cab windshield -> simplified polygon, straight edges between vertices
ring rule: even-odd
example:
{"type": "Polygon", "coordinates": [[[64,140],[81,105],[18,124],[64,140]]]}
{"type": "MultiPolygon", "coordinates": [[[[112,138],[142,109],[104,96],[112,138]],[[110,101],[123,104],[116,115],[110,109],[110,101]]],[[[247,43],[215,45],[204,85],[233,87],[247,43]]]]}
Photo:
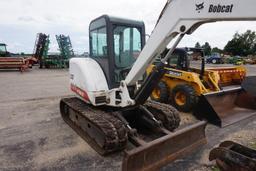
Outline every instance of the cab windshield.
{"type": "Polygon", "coordinates": [[[141,44],[141,35],[140,31],[136,28],[134,27],[120,26],[116,26],[113,31],[114,35],[114,50],[115,70],[115,78],[116,82],[118,82],[125,78],[126,75],[137,58],[138,57],[142,47],[141,44]]]}

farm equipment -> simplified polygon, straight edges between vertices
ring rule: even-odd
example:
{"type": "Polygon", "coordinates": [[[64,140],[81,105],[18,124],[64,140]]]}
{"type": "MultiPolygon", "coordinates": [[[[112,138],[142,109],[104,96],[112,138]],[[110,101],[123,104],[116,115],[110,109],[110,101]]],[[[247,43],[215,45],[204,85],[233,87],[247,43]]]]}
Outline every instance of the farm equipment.
{"type": "Polygon", "coordinates": [[[86,58],[72,58],[70,61],[70,78],[71,90],[79,97],[65,98],[60,101],[60,111],[64,121],[68,124],[100,154],[105,155],[118,151],[125,151],[125,155],[122,166],[122,170],[154,170],[178,158],[189,154],[191,150],[196,149],[206,143],[206,139],[204,130],[206,122],[202,121],[187,127],[182,128],[178,128],[180,119],[176,109],[169,105],[147,100],[162,77],[165,73],[166,62],[170,59],[175,48],[186,34],[190,34],[202,24],[215,21],[232,20],[256,20],[256,13],[254,9],[249,7],[255,6],[256,2],[252,0],[248,0],[240,1],[230,0],[231,5],[224,5],[221,0],[214,1],[214,4],[223,4],[221,8],[225,12],[216,14],[208,11],[216,11],[217,5],[214,8],[213,1],[205,1],[203,7],[198,8],[193,1],[176,0],[167,2],[150,37],[145,45],[145,30],[143,22],[121,19],[104,15],[92,21],[89,28],[90,44],[90,57],[86,58]],[[146,78],[144,77],[146,70],[158,56],[162,55],[168,44],[177,37],[171,47],[154,69],[146,78]],[[204,9],[204,7],[211,10],[204,9]]]}
{"type": "Polygon", "coordinates": [[[68,68],[69,63],[69,59],[72,57],[74,57],[74,52],[72,46],[71,41],[69,36],[67,36],[60,34],[62,35],[56,35],[56,40],[57,40],[60,52],[60,55],[61,59],[58,65],[60,65],[61,68],[68,68]]]}
{"type": "Polygon", "coordinates": [[[42,68],[47,67],[46,61],[47,55],[48,57],[49,43],[50,45],[49,35],[44,34],[42,33],[38,33],[36,39],[34,49],[34,57],[38,59],[39,64],[39,68],[42,68]]]}
{"type": "Polygon", "coordinates": [[[8,52],[6,47],[7,45],[3,43],[0,43],[0,57],[6,57],[10,56],[10,53],[8,52]]]}
{"type": "Polygon", "coordinates": [[[248,57],[244,59],[245,64],[252,64],[250,65],[256,64],[256,56],[248,56],[248,57]]]}
{"type": "Polygon", "coordinates": [[[232,56],[234,57],[229,57],[227,58],[227,62],[228,64],[239,65],[245,64],[245,62],[244,58],[243,58],[239,56],[232,56]]]}
{"type": "Polygon", "coordinates": [[[256,150],[247,147],[232,141],[225,141],[220,144],[219,147],[215,148],[214,149],[210,151],[209,159],[210,161],[215,160],[218,167],[223,171],[232,171],[230,170],[239,171],[252,171],[256,170],[256,150]]]}
{"type": "Polygon", "coordinates": [[[224,63],[222,58],[219,53],[214,53],[212,54],[208,57],[206,59],[206,63],[217,64],[223,64],[224,63]]]}
{"type": "MultiPolygon", "coordinates": [[[[169,62],[168,60],[168,66],[165,68],[167,72],[165,74],[158,85],[152,93],[151,98],[156,101],[173,104],[178,110],[185,112],[192,112],[200,119],[207,119],[209,122],[219,126],[226,126],[256,114],[256,102],[252,101],[252,97],[241,88],[241,85],[246,75],[246,69],[242,66],[233,67],[209,68],[205,69],[205,65],[203,51],[202,49],[188,48],[180,48],[174,50],[173,56],[169,62]],[[191,52],[201,52],[202,60],[201,65],[201,69],[193,68],[190,67],[190,61],[188,55],[191,52]],[[241,104],[243,100],[251,101],[248,105],[241,104]],[[226,107],[222,107],[224,103],[226,107]]],[[[153,65],[147,69],[148,75],[154,69],[154,65],[153,65]]]]}
{"type": "Polygon", "coordinates": [[[34,56],[39,59],[39,62],[40,68],[68,68],[69,59],[74,56],[74,54],[69,36],[60,35],[56,35],[56,39],[58,43],[60,52],[60,55],[51,55],[47,52],[49,51],[50,39],[49,35],[43,34],[44,33],[39,33],[38,32],[37,37],[35,44],[34,52],[34,56]]]}
{"type": "Polygon", "coordinates": [[[0,69],[18,69],[22,72],[29,68],[32,68],[32,66],[37,60],[35,58],[31,57],[13,57],[9,56],[12,55],[7,51],[6,44],[2,43],[0,45],[0,69]]]}

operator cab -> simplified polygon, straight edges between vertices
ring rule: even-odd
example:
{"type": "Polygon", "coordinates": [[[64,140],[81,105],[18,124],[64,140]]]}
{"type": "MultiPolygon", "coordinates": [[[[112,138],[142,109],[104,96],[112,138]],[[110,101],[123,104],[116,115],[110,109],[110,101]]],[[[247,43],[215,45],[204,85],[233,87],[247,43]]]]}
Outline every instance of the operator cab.
{"type": "MultiPolygon", "coordinates": [[[[203,64],[204,54],[203,49],[199,48],[190,48],[186,47],[184,48],[176,48],[173,53],[171,57],[167,62],[168,66],[175,69],[186,71],[188,71],[190,67],[190,60],[191,62],[190,55],[192,54],[196,54],[200,56],[202,60],[202,64],[203,64]]],[[[162,56],[164,56],[168,53],[169,49],[166,49],[162,56]]]]}
{"type": "Polygon", "coordinates": [[[104,15],[96,19],[91,22],[89,27],[90,45],[90,57],[97,61],[101,67],[107,79],[108,85],[110,89],[119,86],[120,81],[125,79],[133,64],[139,55],[140,52],[145,44],[145,27],[143,21],[137,21],[112,17],[104,15]]]}
{"type": "Polygon", "coordinates": [[[0,57],[4,57],[8,56],[8,53],[6,48],[6,44],[2,43],[0,43],[0,57]]]}

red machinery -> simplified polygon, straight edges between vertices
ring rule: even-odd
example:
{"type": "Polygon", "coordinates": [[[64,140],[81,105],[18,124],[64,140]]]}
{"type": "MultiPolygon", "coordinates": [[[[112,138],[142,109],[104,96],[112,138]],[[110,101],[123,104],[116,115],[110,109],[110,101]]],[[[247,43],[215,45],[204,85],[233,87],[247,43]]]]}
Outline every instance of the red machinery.
{"type": "Polygon", "coordinates": [[[33,63],[37,60],[36,59],[32,57],[0,57],[0,69],[18,69],[22,72],[29,68],[31,68],[33,63]]]}
{"type": "Polygon", "coordinates": [[[1,43],[0,46],[0,69],[18,69],[22,72],[29,68],[31,68],[33,64],[34,63],[38,60],[37,59],[33,57],[10,57],[10,53],[6,50],[6,44],[1,43]]]}

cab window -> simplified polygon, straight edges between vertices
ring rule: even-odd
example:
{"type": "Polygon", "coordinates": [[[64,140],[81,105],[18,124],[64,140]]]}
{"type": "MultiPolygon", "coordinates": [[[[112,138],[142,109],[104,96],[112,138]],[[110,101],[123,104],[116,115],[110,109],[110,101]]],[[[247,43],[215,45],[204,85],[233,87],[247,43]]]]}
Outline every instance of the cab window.
{"type": "Polygon", "coordinates": [[[134,28],[128,27],[119,26],[114,29],[114,43],[115,61],[115,65],[118,67],[128,67],[132,65],[138,56],[140,51],[141,51],[141,35],[137,28],[134,28]]]}
{"type": "Polygon", "coordinates": [[[103,28],[96,29],[90,32],[91,36],[90,34],[91,48],[92,48],[91,51],[91,56],[94,57],[106,57],[107,55],[107,40],[106,27],[101,27],[103,28]]]}
{"type": "Polygon", "coordinates": [[[140,31],[136,28],[132,27],[118,26],[116,26],[113,31],[114,35],[114,49],[115,69],[115,74],[116,74],[115,78],[116,82],[118,82],[125,78],[126,75],[133,64],[139,55],[139,54],[141,50],[141,35],[140,31]]]}

